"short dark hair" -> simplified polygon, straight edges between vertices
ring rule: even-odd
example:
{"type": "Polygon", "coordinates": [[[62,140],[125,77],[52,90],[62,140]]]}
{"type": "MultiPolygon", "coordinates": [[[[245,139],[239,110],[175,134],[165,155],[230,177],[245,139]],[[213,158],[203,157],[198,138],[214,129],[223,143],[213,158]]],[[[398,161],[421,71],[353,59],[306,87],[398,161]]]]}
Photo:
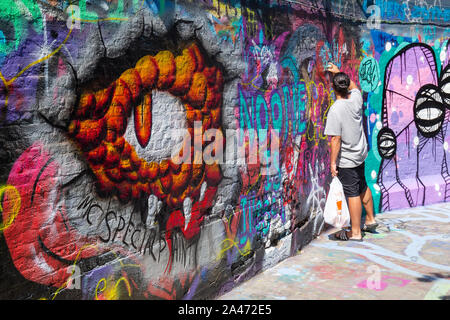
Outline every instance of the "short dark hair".
{"type": "Polygon", "coordinates": [[[341,72],[334,74],[332,81],[333,83],[333,88],[335,92],[337,92],[340,96],[345,97],[349,94],[348,87],[349,89],[350,84],[350,80],[349,76],[345,73],[341,72]]]}

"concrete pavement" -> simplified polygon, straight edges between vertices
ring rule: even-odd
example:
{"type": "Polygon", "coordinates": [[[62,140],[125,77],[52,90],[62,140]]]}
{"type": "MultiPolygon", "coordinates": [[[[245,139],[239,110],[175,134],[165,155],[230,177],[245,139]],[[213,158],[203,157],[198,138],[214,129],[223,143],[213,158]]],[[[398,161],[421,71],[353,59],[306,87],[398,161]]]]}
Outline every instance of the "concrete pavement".
{"type": "Polygon", "coordinates": [[[329,240],[328,235],[337,231],[337,229],[331,229],[323,233],[296,255],[285,260],[274,267],[263,272],[217,299],[222,300],[260,300],[269,299],[273,300],[284,299],[309,300],[328,299],[396,300],[425,299],[450,299],[450,203],[442,203],[429,206],[388,212],[377,215],[376,218],[380,225],[376,234],[365,233],[364,242],[338,242],[329,240]]]}

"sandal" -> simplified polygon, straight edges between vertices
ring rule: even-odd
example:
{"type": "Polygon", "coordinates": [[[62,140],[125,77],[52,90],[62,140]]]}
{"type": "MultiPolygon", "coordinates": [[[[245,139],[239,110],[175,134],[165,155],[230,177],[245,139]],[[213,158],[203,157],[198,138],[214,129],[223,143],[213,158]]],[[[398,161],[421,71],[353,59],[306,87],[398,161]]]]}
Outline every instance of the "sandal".
{"type": "Polygon", "coordinates": [[[365,232],[374,233],[376,232],[376,228],[378,227],[378,223],[371,223],[373,224],[369,224],[367,225],[365,224],[361,230],[365,232]]]}
{"type": "Polygon", "coordinates": [[[350,241],[363,242],[363,239],[357,239],[349,238],[347,235],[347,234],[346,230],[343,229],[331,235],[329,235],[329,239],[335,241],[350,241]]]}

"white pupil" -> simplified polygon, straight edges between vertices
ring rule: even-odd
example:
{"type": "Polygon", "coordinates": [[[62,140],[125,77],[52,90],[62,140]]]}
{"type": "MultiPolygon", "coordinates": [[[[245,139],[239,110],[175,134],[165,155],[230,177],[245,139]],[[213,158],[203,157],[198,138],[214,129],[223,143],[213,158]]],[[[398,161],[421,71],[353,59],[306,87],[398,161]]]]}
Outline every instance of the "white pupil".
{"type": "Polygon", "coordinates": [[[174,148],[179,147],[181,142],[183,141],[183,137],[179,136],[175,141],[172,136],[172,129],[178,129],[187,128],[187,124],[185,108],[178,98],[168,93],[155,90],[152,93],[152,123],[151,136],[148,145],[144,148],[138,143],[135,132],[134,123],[134,117],[133,112],[129,119],[126,131],[124,137],[135,149],[139,157],[143,158],[148,162],[159,162],[165,159],[170,159],[174,148]]]}

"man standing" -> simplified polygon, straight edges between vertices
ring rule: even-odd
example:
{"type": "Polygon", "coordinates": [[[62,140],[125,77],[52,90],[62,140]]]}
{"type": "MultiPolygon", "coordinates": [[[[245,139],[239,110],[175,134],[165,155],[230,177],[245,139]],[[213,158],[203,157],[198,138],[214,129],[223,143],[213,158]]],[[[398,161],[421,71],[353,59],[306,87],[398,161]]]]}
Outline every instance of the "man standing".
{"type": "Polygon", "coordinates": [[[368,151],[367,143],[362,124],[363,116],[363,101],[361,93],[354,82],[346,74],[341,72],[336,65],[329,63],[328,69],[333,75],[333,88],[336,96],[336,100],[329,110],[325,130],[325,134],[331,137],[331,172],[333,177],[337,176],[342,184],[347,201],[351,220],[351,230],[342,230],[333,235],[335,240],[345,240],[362,241],[361,226],[362,204],[367,214],[363,231],[374,232],[378,225],[375,220],[374,215],[372,193],[365,180],[365,170],[364,166],[368,151]]]}

